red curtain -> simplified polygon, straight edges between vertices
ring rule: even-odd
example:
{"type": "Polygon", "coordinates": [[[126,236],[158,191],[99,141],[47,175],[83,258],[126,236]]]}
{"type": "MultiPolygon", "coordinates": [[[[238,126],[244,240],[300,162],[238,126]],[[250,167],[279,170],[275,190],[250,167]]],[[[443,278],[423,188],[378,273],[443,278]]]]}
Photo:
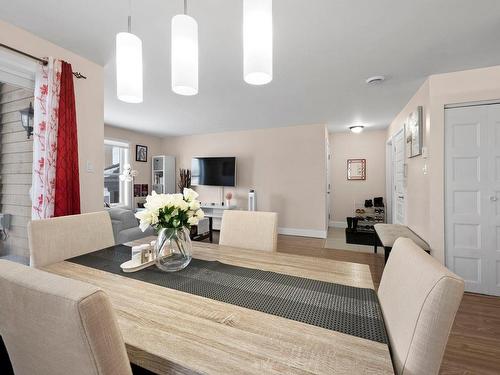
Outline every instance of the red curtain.
{"type": "Polygon", "coordinates": [[[75,100],[72,68],[70,64],[63,61],[62,66],[58,118],[57,149],[55,197],[54,217],[63,216],[67,215],[80,214],[80,194],[79,171],[78,144],[75,100]]]}

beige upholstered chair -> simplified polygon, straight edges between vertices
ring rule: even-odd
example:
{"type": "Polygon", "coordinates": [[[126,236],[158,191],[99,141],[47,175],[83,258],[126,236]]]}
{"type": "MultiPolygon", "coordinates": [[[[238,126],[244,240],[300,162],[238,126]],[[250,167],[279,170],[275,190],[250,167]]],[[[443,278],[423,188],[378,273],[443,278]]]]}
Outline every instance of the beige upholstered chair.
{"type": "Polygon", "coordinates": [[[0,334],[3,339],[16,375],[128,375],[132,373],[124,343],[108,297],[102,290],[89,284],[69,279],[5,260],[0,260],[0,334]]]}
{"type": "Polygon", "coordinates": [[[269,212],[241,211],[235,210],[225,210],[223,215],[220,234],[220,245],[257,250],[276,251],[277,247],[277,227],[278,217],[277,213],[269,212]]]}
{"type": "Polygon", "coordinates": [[[393,362],[397,374],[414,375],[427,375],[438,374],[450,331],[458,308],[462,299],[464,288],[463,280],[449,271],[436,260],[426,253],[411,240],[407,238],[398,238],[395,243],[383,273],[378,293],[390,342],[393,362]]]}
{"type": "Polygon", "coordinates": [[[70,258],[114,245],[114,239],[110,217],[106,211],[59,217],[55,218],[31,221],[28,226],[28,234],[30,253],[30,265],[38,268],[70,258]]]}

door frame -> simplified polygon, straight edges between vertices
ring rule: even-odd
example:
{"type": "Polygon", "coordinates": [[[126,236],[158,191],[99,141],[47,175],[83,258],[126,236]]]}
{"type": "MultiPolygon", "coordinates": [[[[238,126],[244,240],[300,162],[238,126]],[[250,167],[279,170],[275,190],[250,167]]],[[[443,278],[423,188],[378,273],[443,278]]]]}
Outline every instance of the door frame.
{"type": "Polygon", "coordinates": [[[326,188],[325,195],[325,204],[326,208],[325,213],[325,227],[326,233],[328,236],[328,232],[331,222],[332,222],[331,203],[332,198],[331,197],[331,155],[330,134],[326,130],[325,145],[325,167],[326,181],[325,190],[326,188]]]}
{"type": "MultiPolygon", "coordinates": [[[[386,208],[387,218],[387,223],[394,223],[396,216],[394,211],[396,207],[394,203],[395,190],[394,187],[395,178],[394,175],[395,171],[393,166],[395,158],[394,151],[394,140],[401,132],[403,136],[403,148],[406,146],[404,141],[405,137],[404,131],[405,131],[404,125],[393,133],[389,139],[386,144],[386,189],[387,201],[388,203],[386,208]],[[388,220],[390,215],[390,221],[388,220]]],[[[406,180],[406,150],[404,149],[403,152],[403,169],[404,177],[406,180]]],[[[406,190],[405,193],[405,214],[404,225],[406,222],[406,190]]]]}
{"type": "Polygon", "coordinates": [[[393,167],[393,148],[392,135],[386,142],[386,201],[386,205],[385,209],[386,213],[386,222],[392,225],[393,221],[393,215],[392,208],[394,179],[393,172],[394,174],[393,167]]]}

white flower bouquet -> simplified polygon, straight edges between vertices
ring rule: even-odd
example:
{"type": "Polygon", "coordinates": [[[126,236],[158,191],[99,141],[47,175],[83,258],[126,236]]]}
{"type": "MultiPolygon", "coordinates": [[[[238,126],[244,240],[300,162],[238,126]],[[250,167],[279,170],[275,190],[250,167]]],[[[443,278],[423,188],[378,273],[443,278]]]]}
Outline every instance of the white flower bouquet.
{"type": "Polygon", "coordinates": [[[136,213],[136,218],[140,219],[140,227],[143,232],[150,226],[158,230],[163,228],[176,229],[189,228],[193,225],[197,225],[199,220],[204,217],[204,213],[200,208],[200,203],[197,199],[198,195],[193,189],[184,188],[183,194],[157,194],[153,190],[152,194],[147,196],[144,206],[145,210],[136,213]]]}

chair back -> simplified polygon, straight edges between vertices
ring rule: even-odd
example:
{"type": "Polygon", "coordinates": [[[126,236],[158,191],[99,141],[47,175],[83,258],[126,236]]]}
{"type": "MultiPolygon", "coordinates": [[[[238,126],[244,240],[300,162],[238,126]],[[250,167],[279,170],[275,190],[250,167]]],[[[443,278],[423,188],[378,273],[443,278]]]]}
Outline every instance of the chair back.
{"type": "Polygon", "coordinates": [[[219,244],[221,245],[255,250],[276,251],[277,247],[277,233],[278,217],[277,213],[271,212],[224,210],[221,227],[219,244]]]}
{"type": "Polygon", "coordinates": [[[109,375],[132,374],[124,342],[109,299],[103,291],[89,284],[52,274],[33,268],[4,260],[0,260],[0,332],[8,352],[15,375],[109,375]]]}
{"type": "Polygon", "coordinates": [[[30,253],[30,265],[37,268],[101,249],[115,245],[111,222],[109,214],[104,211],[91,213],[59,217],[32,221],[28,224],[28,237],[30,253]]]}
{"type": "Polygon", "coordinates": [[[464,283],[462,279],[448,270],[435,259],[426,253],[410,239],[401,237],[395,242],[383,273],[378,293],[390,342],[392,358],[396,374],[427,375],[438,374],[450,331],[464,292],[464,283]]]}

